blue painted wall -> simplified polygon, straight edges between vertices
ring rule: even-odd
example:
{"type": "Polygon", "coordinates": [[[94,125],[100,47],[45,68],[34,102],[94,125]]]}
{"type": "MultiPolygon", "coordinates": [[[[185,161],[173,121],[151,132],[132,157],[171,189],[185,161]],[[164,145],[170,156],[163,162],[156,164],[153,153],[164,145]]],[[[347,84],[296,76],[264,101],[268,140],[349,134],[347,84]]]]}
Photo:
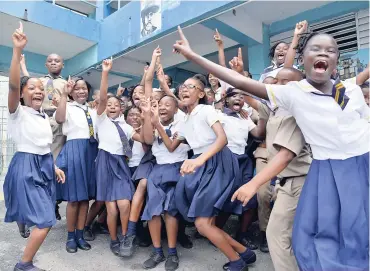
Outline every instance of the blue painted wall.
{"type": "Polygon", "coordinates": [[[7,14],[20,18],[23,18],[25,9],[27,9],[28,15],[28,20],[32,22],[76,36],[88,40],[99,42],[100,32],[100,24],[96,20],[73,13],[72,11],[63,9],[44,1],[0,1],[0,11],[7,14]]]}
{"type": "Polygon", "coordinates": [[[249,71],[254,79],[258,80],[261,74],[262,72],[263,74],[264,69],[270,65],[270,60],[268,56],[269,51],[270,47],[270,42],[269,38],[270,36],[269,27],[265,25],[263,25],[263,44],[261,44],[253,45],[248,47],[248,53],[249,71]]]}

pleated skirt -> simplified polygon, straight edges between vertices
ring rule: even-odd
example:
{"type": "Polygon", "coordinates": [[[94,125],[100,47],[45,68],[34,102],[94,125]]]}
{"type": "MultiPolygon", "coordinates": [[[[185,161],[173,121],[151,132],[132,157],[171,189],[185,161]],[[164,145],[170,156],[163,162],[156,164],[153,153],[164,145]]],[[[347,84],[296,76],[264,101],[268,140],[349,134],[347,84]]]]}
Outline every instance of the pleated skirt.
{"type": "Polygon", "coordinates": [[[300,270],[309,271],[350,271],[369,270],[369,153],[343,160],[313,160],[301,193],[294,222],[292,240],[293,248],[300,270]]]}
{"type": "Polygon", "coordinates": [[[89,139],[75,139],[73,140],[68,140],[61,151],[56,160],[57,166],[65,172],[66,178],[66,182],[63,184],[57,184],[57,200],[70,201],[68,202],[84,201],[94,199],[96,198],[96,182],[95,161],[98,150],[98,145],[95,141],[93,144],[89,139]]]}
{"type": "Polygon", "coordinates": [[[131,178],[131,173],[127,163],[127,160],[125,156],[112,154],[101,149],[100,149],[97,156],[96,161],[96,177],[97,187],[96,200],[101,201],[108,201],[110,202],[120,200],[127,200],[131,201],[134,193],[135,192],[135,188],[131,178]]]}
{"type": "Polygon", "coordinates": [[[175,192],[175,188],[177,183],[180,178],[180,169],[183,162],[177,162],[179,163],[167,164],[161,164],[163,165],[156,164],[153,168],[148,178],[147,185],[147,195],[146,204],[142,216],[142,220],[151,220],[154,216],[158,216],[166,212],[172,216],[176,216],[178,212],[176,206],[175,192]]]}
{"type": "Polygon", "coordinates": [[[132,180],[136,183],[137,183],[142,179],[147,179],[153,168],[156,163],[156,160],[151,151],[150,149],[148,152],[146,152],[141,161],[139,165],[136,167],[131,168],[132,178],[132,180]]]}
{"type": "MultiPolygon", "coordinates": [[[[237,177],[239,168],[238,161],[235,155],[225,146],[223,149],[211,158],[193,174],[186,175],[180,179],[176,187],[175,195],[176,201],[176,206],[179,212],[188,222],[194,222],[196,217],[214,217],[225,207],[225,203],[230,199],[230,195],[235,186],[238,181],[237,177]]],[[[194,155],[193,159],[199,156],[200,155],[194,155]]]]}
{"type": "Polygon", "coordinates": [[[3,187],[5,200],[6,211],[5,222],[18,222],[30,226],[35,226],[39,228],[47,228],[51,227],[56,223],[55,212],[55,198],[56,180],[54,163],[52,154],[40,155],[21,152],[17,152],[12,159],[5,180],[3,187]]]}

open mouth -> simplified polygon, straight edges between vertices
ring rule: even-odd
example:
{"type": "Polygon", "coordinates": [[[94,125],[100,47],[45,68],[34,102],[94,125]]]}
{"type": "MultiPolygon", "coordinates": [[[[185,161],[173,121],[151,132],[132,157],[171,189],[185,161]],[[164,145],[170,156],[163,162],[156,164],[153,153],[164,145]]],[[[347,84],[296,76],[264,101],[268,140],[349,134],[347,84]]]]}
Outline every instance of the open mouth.
{"type": "Polygon", "coordinates": [[[283,53],[278,53],[277,58],[279,60],[284,60],[285,56],[285,54],[283,53]]]}
{"type": "Polygon", "coordinates": [[[314,63],[314,70],[319,73],[323,73],[327,70],[328,66],[328,63],[326,61],[322,60],[319,60],[314,63]]]}
{"type": "Polygon", "coordinates": [[[235,101],[232,106],[233,106],[233,109],[236,110],[240,110],[241,106],[241,102],[239,101],[235,101]]]}
{"type": "Polygon", "coordinates": [[[42,102],[43,100],[43,98],[41,97],[36,97],[32,98],[32,100],[38,102],[42,102]]]}
{"type": "Polygon", "coordinates": [[[162,117],[164,117],[168,115],[167,112],[159,112],[159,116],[162,117]]]}
{"type": "Polygon", "coordinates": [[[190,97],[190,95],[186,93],[183,93],[182,96],[183,101],[185,99],[189,99],[190,97]]]}

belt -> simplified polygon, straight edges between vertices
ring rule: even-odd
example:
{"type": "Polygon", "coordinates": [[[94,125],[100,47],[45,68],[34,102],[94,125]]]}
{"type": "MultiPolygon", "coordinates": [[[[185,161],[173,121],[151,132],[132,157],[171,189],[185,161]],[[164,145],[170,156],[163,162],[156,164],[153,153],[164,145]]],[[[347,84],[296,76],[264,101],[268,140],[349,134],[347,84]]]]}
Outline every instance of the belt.
{"type": "Polygon", "coordinates": [[[283,187],[288,179],[292,178],[296,178],[306,176],[307,174],[303,175],[296,176],[286,177],[278,177],[276,183],[276,184],[280,184],[281,187],[283,187]]]}

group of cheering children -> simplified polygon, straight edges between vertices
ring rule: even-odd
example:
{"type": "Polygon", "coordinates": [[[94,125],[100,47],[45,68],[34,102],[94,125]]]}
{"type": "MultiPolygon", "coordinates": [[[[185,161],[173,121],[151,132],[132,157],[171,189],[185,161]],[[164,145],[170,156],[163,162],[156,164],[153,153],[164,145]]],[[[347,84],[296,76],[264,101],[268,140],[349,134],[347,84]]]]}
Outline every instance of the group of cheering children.
{"type": "Polygon", "coordinates": [[[179,259],[176,246],[180,234],[184,240],[184,220],[194,223],[199,234],[205,237],[229,259],[223,270],[245,271],[256,259],[254,244],[245,239],[245,234],[257,211],[262,235],[267,237],[268,246],[261,244],[261,250],[270,251],[274,267],[277,271],[296,270],[369,270],[369,258],[369,124],[368,89],[363,94],[359,86],[369,78],[368,69],[355,78],[341,82],[335,75],[339,52],[335,40],[328,34],[307,34],[307,21],[297,23],[291,45],[280,42],[271,49],[272,66],[266,69],[259,82],[251,79],[249,73],[244,71],[241,48],[226,68],[221,35],[216,31],[214,38],[218,45],[220,66],[194,53],[179,26],[180,39],[173,46],[173,50],[209,72],[210,89],[203,75],[195,75],[180,85],[176,96],[160,63],[161,49],[156,47],[141,84],[132,89],[132,106],[122,114],[122,98],[108,94],[108,75],[112,67],[112,59],[103,60],[99,99],[91,106],[87,103],[91,87],[82,77],[65,81],[59,77],[63,61],[58,56],[47,65],[50,74],[42,80],[28,76],[20,77],[20,69],[25,70],[22,51],[28,41],[22,26],[13,33],[13,56],[10,69],[9,88],[9,130],[18,150],[11,162],[4,184],[6,211],[5,222],[17,222],[21,235],[30,238],[23,255],[13,270],[41,270],[33,265],[33,258],[56,220],[55,202],[66,201],[67,236],[66,251],[71,253],[92,248],[86,239],[93,240],[90,225],[105,204],[111,251],[121,257],[133,256],[138,237],[137,230],[140,220],[147,221],[154,252],[143,264],[143,268],[150,269],[165,261],[165,270],[179,269],[179,259]],[[240,215],[240,228],[236,240],[222,229],[231,214],[240,215]],[[264,140],[254,153],[257,174],[253,177],[253,164],[247,145],[249,133],[254,138],[264,140]],[[161,244],[162,220],[165,224],[168,246],[166,257],[161,244]],[[296,53],[304,69],[304,74],[293,66],[296,53]],[[271,180],[275,181],[274,205],[271,212],[271,180]],[[152,88],[155,72],[161,89],[152,88]],[[59,94],[55,90],[59,79],[62,83],[59,94]],[[117,219],[122,227],[118,234],[117,219]],[[89,200],[94,200],[89,210],[89,200]]]}

